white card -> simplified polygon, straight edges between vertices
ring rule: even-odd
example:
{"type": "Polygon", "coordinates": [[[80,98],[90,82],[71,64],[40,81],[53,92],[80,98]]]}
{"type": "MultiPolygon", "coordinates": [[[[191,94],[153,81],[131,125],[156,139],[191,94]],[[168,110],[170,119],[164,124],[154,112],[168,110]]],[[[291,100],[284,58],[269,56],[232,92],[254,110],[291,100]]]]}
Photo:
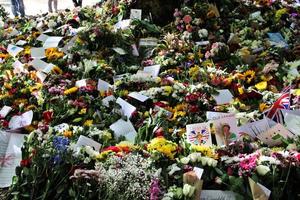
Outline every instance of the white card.
{"type": "Polygon", "coordinates": [[[257,136],[260,140],[269,146],[272,146],[280,144],[281,142],[280,138],[275,140],[275,139],[272,138],[279,134],[280,135],[284,138],[286,139],[289,138],[294,138],[295,136],[290,132],[282,125],[280,124],[278,124],[276,125],[265,132],[257,136]]]}
{"type": "Polygon", "coordinates": [[[131,23],[131,19],[128,19],[120,21],[114,25],[114,30],[117,31],[119,29],[124,30],[128,29],[131,23]]]}
{"type": "Polygon", "coordinates": [[[202,190],[201,193],[200,200],[235,200],[236,198],[236,193],[235,193],[231,191],[214,190],[202,190]]]}
{"type": "Polygon", "coordinates": [[[44,43],[43,47],[46,49],[47,48],[53,48],[58,47],[59,42],[62,40],[62,37],[48,37],[44,43]]]}
{"type": "Polygon", "coordinates": [[[12,67],[13,65],[14,70],[12,71],[16,74],[21,73],[26,73],[27,71],[26,69],[25,71],[24,65],[25,64],[23,64],[18,60],[17,60],[13,63],[12,67]]]}
{"type": "Polygon", "coordinates": [[[43,83],[47,76],[45,73],[38,71],[37,70],[36,76],[40,79],[41,83],[43,83]]]}
{"type": "Polygon", "coordinates": [[[114,83],[119,80],[121,80],[127,76],[129,74],[122,74],[118,75],[115,75],[113,78],[114,83]]]}
{"type": "Polygon", "coordinates": [[[271,190],[270,190],[261,184],[259,183],[256,184],[264,191],[264,192],[268,199],[269,199],[269,198],[271,194],[271,190]]]}
{"type": "Polygon", "coordinates": [[[50,37],[48,35],[42,34],[36,39],[39,41],[43,42],[43,43],[50,37]]]}
{"type": "Polygon", "coordinates": [[[236,115],[233,113],[229,113],[219,112],[215,112],[210,111],[206,112],[207,121],[208,120],[215,120],[228,117],[233,117],[236,115]]]}
{"type": "Polygon", "coordinates": [[[113,95],[109,95],[111,96],[108,96],[103,99],[102,100],[102,104],[107,107],[109,107],[109,102],[117,100],[116,99],[113,95]]]}
{"type": "Polygon", "coordinates": [[[31,57],[34,58],[44,58],[45,56],[45,50],[42,46],[41,48],[31,48],[30,52],[31,50],[31,57]]]}
{"type": "Polygon", "coordinates": [[[129,96],[138,100],[141,102],[144,102],[150,98],[137,92],[132,92],[127,96],[129,96]]]}
{"type": "Polygon", "coordinates": [[[219,94],[215,95],[212,95],[215,99],[218,105],[228,104],[233,100],[233,96],[229,90],[227,89],[223,89],[225,90],[218,90],[219,94]]]}
{"type": "Polygon", "coordinates": [[[141,20],[142,18],[142,10],[140,9],[131,9],[130,12],[130,19],[136,19],[141,20]]]}
{"type": "Polygon", "coordinates": [[[76,81],[75,86],[79,88],[82,87],[86,87],[87,85],[87,79],[81,79],[83,80],[76,81]]]}
{"type": "Polygon", "coordinates": [[[249,123],[243,126],[247,126],[248,130],[251,131],[250,135],[255,135],[255,137],[266,131],[270,128],[268,121],[265,117],[264,119],[260,120],[250,123],[249,123]]]}
{"type": "Polygon", "coordinates": [[[22,148],[24,141],[24,134],[9,133],[1,131],[0,134],[0,157],[1,157],[6,160],[0,162],[0,188],[3,188],[11,186],[13,178],[15,175],[15,168],[20,165],[20,162],[22,158],[21,146],[22,148]]]}
{"type": "Polygon", "coordinates": [[[101,147],[101,144],[97,142],[92,139],[82,135],[81,134],[76,144],[76,147],[88,146],[93,147],[95,151],[99,151],[101,147]]]}
{"type": "Polygon", "coordinates": [[[121,109],[125,117],[126,115],[128,118],[129,119],[131,117],[132,113],[136,111],[136,107],[135,107],[127,102],[121,98],[119,97],[116,102],[117,103],[121,106],[121,109]]]}
{"type": "Polygon", "coordinates": [[[195,45],[200,46],[205,46],[211,43],[208,41],[199,41],[195,43],[197,44],[195,45]]]}
{"type": "Polygon", "coordinates": [[[148,73],[152,75],[152,77],[157,77],[159,74],[160,69],[160,65],[154,65],[152,66],[144,67],[144,72],[148,73]]]}
{"type": "Polygon", "coordinates": [[[117,47],[116,48],[112,48],[115,52],[121,55],[126,55],[127,54],[125,50],[121,48],[117,47]]]}
{"type": "Polygon", "coordinates": [[[50,73],[55,65],[51,64],[53,63],[48,63],[48,65],[41,71],[47,74],[50,73]]]}
{"type": "Polygon", "coordinates": [[[45,70],[49,65],[49,64],[39,59],[36,59],[32,60],[30,64],[36,69],[36,70],[41,71],[45,70]]]}
{"type": "Polygon", "coordinates": [[[186,125],[186,127],[187,141],[192,144],[197,145],[205,145],[210,146],[212,145],[212,141],[209,124],[207,123],[198,123],[196,124],[192,124],[186,125]]]}
{"type": "Polygon", "coordinates": [[[141,47],[142,46],[157,46],[158,42],[158,39],[156,38],[141,38],[139,42],[139,46],[141,47]]]}
{"type": "Polygon", "coordinates": [[[152,74],[151,76],[151,73],[145,72],[140,70],[139,69],[135,75],[136,77],[141,78],[151,78],[152,74]]]}
{"type": "Polygon", "coordinates": [[[0,111],[0,118],[5,118],[9,113],[12,109],[12,108],[8,106],[4,106],[0,111]]]}
{"type": "Polygon", "coordinates": [[[62,49],[62,50],[66,55],[70,49],[71,49],[78,37],[79,36],[74,36],[62,49]]]}
{"type": "Polygon", "coordinates": [[[18,46],[22,46],[26,44],[27,42],[24,40],[20,40],[15,44],[18,46]]]}
{"type": "Polygon", "coordinates": [[[98,81],[97,90],[101,92],[104,91],[106,91],[113,88],[113,86],[107,82],[100,79],[98,81]]]}
{"type": "Polygon", "coordinates": [[[284,115],[284,119],[286,127],[293,133],[297,135],[300,135],[300,115],[298,115],[291,113],[286,112],[284,115]]]}
{"type": "Polygon", "coordinates": [[[193,171],[195,172],[199,180],[201,180],[204,170],[204,169],[196,167],[194,167],[193,171]]]}
{"type": "Polygon", "coordinates": [[[133,126],[131,122],[129,121],[124,121],[123,119],[119,119],[118,121],[112,124],[109,128],[114,131],[114,132],[117,137],[124,136],[125,136],[126,140],[127,140],[133,143],[136,135],[136,131],[133,126]]]}
{"type": "Polygon", "coordinates": [[[21,52],[23,49],[23,48],[10,44],[9,44],[7,48],[7,52],[12,56],[14,57],[18,55],[17,54],[21,52]]]}
{"type": "Polygon", "coordinates": [[[31,111],[28,111],[19,116],[13,116],[9,122],[9,128],[13,130],[20,128],[22,128],[26,126],[29,126],[31,124],[33,117],[33,111],[29,110],[31,111]]]}

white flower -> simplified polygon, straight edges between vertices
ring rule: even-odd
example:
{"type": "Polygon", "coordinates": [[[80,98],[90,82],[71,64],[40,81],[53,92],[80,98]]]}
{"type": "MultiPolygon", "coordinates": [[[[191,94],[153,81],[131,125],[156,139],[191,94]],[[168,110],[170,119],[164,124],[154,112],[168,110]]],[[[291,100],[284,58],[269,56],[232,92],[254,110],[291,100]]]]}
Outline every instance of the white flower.
{"type": "Polygon", "coordinates": [[[190,160],[188,157],[184,157],[180,159],[180,162],[183,164],[188,164],[190,160]]]}
{"type": "Polygon", "coordinates": [[[175,162],[173,165],[172,163],[171,167],[170,165],[171,169],[168,174],[171,176],[176,172],[181,170],[177,165],[175,162]]]}
{"type": "Polygon", "coordinates": [[[201,157],[201,153],[193,153],[188,156],[190,158],[191,162],[195,163],[195,162],[199,161],[199,160],[201,157]]]}
{"type": "Polygon", "coordinates": [[[259,175],[263,176],[267,174],[270,170],[271,169],[267,166],[263,165],[259,165],[256,167],[256,171],[257,171],[259,175]]]}
{"type": "Polygon", "coordinates": [[[192,197],[194,193],[195,189],[196,188],[188,184],[184,184],[183,191],[183,193],[185,196],[192,197]]]}
{"type": "Polygon", "coordinates": [[[200,29],[198,32],[199,37],[202,38],[206,38],[208,35],[208,31],[205,29],[200,29]]]}

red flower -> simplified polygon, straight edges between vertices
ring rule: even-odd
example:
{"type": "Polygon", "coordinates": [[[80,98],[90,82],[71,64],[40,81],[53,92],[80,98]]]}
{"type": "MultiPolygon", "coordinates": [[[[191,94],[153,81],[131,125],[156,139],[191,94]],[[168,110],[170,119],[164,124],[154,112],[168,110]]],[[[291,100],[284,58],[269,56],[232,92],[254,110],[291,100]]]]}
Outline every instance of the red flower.
{"type": "Polygon", "coordinates": [[[21,167],[29,167],[29,166],[31,163],[31,159],[23,159],[23,161],[22,159],[20,163],[21,167]]]}
{"type": "Polygon", "coordinates": [[[183,20],[185,24],[189,24],[192,20],[192,17],[189,15],[185,15],[183,18],[183,20]]]}
{"type": "Polygon", "coordinates": [[[53,118],[53,111],[49,110],[50,111],[44,111],[43,113],[43,117],[46,123],[52,122],[51,121],[53,118]]]}
{"type": "Polygon", "coordinates": [[[7,120],[3,120],[2,122],[2,126],[5,128],[7,128],[9,126],[9,122],[7,120]]]}
{"type": "Polygon", "coordinates": [[[108,151],[112,151],[116,153],[120,152],[121,150],[121,148],[115,146],[112,146],[108,147],[104,149],[103,150],[102,152],[108,151]]]}
{"type": "Polygon", "coordinates": [[[162,107],[163,108],[167,106],[165,103],[161,102],[158,102],[154,103],[154,106],[162,107]]]}
{"type": "Polygon", "coordinates": [[[194,113],[198,112],[199,111],[199,107],[196,105],[189,105],[189,112],[194,113]]]}
{"type": "Polygon", "coordinates": [[[117,15],[119,12],[119,8],[117,6],[113,6],[112,9],[112,13],[113,15],[117,15]]]}
{"type": "Polygon", "coordinates": [[[190,94],[185,97],[186,102],[194,102],[198,100],[199,96],[196,94],[190,94]]]}
{"type": "Polygon", "coordinates": [[[164,135],[163,127],[162,129],[161,127],[155,131],[155,137],[163,137],[164,135]]]}
{"type": "Polygon", "coordinates": [[[231,167],[228,167],[227,169],[227,173],[230,177],[233,173],[233,171],[231,167]]]}

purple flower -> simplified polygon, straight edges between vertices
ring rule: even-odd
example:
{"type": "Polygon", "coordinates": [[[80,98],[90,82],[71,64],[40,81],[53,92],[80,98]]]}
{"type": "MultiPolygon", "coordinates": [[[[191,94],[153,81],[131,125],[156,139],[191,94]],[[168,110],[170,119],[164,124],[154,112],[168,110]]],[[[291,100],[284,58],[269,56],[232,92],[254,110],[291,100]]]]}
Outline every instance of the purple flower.
{"type": "Polygon", "coordinates": [[[56,164],[60,164],[62,161],[61,156],[57,154],[58,155],[55,155],[53,159],[53,162],[56,166],[56,164]]]}
{"type": "Polygon", "coordinates": [[[155,178],[154,178],[151,183],[150,190],[150,200],[159,200],[160,198],[160,196],[162,192],[160,188],[159,179],[155,178]]]}

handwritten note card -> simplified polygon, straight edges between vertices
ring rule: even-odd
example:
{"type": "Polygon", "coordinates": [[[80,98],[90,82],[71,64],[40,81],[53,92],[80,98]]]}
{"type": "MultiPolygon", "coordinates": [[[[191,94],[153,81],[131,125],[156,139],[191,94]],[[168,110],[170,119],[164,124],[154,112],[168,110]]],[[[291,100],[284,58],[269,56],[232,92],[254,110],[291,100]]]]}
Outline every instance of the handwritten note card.
{"type": "Polygon", "coordinates": [[[12,179],[14,175],[15,177],[15,168],[20,164],[21,158],[21,148],[24,142],[24,134],[9,133],[7,132],[0,131],[0,188],[9,187],[12,183],[12,179]]]}

